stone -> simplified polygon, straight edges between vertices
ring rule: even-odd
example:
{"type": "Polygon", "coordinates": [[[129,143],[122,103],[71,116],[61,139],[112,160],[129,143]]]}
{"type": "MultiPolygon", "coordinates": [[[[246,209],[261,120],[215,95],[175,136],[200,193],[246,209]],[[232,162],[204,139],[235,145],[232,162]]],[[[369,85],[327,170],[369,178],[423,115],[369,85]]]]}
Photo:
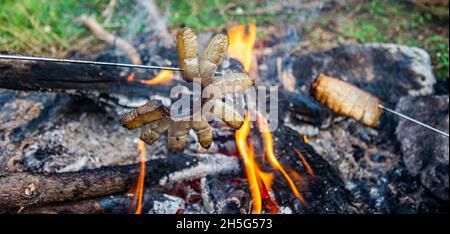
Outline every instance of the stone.
{"type": "Polygon", "coordinates": [[[395,105],[399,98],[406,95],[412,96],[433,94],[433,86],[436,82],[435,76],[433,75],[430,57],[427,52],[420,48],[391,44],[379,44],[371,43],[369,44],[357,44],[340,46],[324,52],[314,52],[297,56],[293,62],[294,74],[297,79],[297,89],[307,94],[311,83],[320,73],[347,81],[377,96],[390,105],[395,105]]]}
{"type": "MultiPolygon", "coordinates": [[[[414,176],[418,176],[422,184],[436,196],[441,199],[449,201],[449,139],[444,136],[406,120],[401,119],[396,129],[397,138],[401,145],[401,149],[403,156],[403,160],[409,172],[414,176]]],[[[449,133],[449,98],[447,94],[442,96],[402,97],[397,105],[396,110],[445,132],[449,133]]]]}

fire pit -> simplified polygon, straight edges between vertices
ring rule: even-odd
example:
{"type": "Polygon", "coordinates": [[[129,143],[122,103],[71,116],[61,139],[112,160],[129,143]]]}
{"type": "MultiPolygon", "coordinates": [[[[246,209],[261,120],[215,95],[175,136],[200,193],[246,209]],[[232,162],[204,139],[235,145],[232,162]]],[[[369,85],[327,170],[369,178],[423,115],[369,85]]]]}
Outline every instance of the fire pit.
{"type": "MultiPolygon", "coordinates": [[[[186,145],[175,151],[167,146],[168,136],[161,131],[158,139],[149,145],[140,140],[140,129],[127,130],[119,124],[122,116],[150,102],[169,108],[178,100],[171,93],[173,87],[182,86],[191,93],[196,83],[186,83],[175,69],[150,70],[115,66],[102,66],[44,61],[0,59],[0,213],[148,213],[153,214],[228,213],[239,214],[262,213],[446,213],[448,208],[448,138],[388,113],[383,113],[373,128],[350,118],[340,116],[316,100],[310,85],[322,74],[347,82],[374,95],[388,107],[449,133],[448,94],[436,95],[434,86],[436,82],[429,55],[420,48],[391,44],[364,44],[342,45],[329,50],[304,53],[292,50],[299,42],[300,28],[294,25],[283,32],[269,34],[257,40],[257,25],[252,23],[225,29],[229,42],[228,52],[216,71],[223,74],[243,73],[255,80],[256,89],[243,90],[220,100],[225,102],[230,99],[238,103],[236,111],[244,118],[237,131],[221,121],[209,121],[213,142],[205,147],[192,129],[186,132],[186,145]]],[[[133,38],[125,40],[110,33],[91,18],[83,16],[76,19],[109,46],[94,56],[76,52],[69,59],[179,68],[175,37],[168,30],[152,1],[138,1],[145,14],[138,14],[134,20],[151,20],[155,26],[133,38]]],[[[201,52],[213,35],[210,31],[197,35],[201,52]]],[[[12,51],[0,51],[2,55],[18,55],[12,51]]],[[[321,6],[318,11],[327,11],[327,6],[321,6]]]]}

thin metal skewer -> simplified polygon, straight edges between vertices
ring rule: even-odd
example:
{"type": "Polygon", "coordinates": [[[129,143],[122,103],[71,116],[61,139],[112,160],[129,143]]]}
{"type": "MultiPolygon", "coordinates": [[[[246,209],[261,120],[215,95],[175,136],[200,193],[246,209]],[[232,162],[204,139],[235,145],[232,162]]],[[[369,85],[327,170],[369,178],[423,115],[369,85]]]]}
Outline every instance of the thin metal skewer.
{"type": "Polygon", "coordinates": [[[37,61],[52,62],[61,63],[84,64],[95,65],[108,66],[125,67],[136,68],[147,69],[170,70],[175,71],[179,71],[183,70],[181,68],[173,67],[158,66],[146,65],[128,64],[122,63],[114,63],[108,62],[90,61],[83,60],[63,59],[54,58],[40,57],[22,56],[12,55],[0,55],[0,59],[9,59],[20,60],[37,61]]]}
{"type": "MultiPolygon", "coordinates": [[[[52,62],[61,63],[84,64],[93,65],[110,66],[125,67],[147,69],[169,70],[176,71],[181,71],[182,69],[175,67],[158,66],[146,65],[142,65],[119,63],[104,62],[94,61],[81,60],[65,59],[52,58],[42,57],[22,56],[14,55],[0,55],[0,59],[9,59],[20,60],[37,61],[52,62]]],[[[378,107],[391,113],[429,129],[441,134],[449,138],[449,134],[437,129],[430,126],[417,120],[400,113],[396,111],[386,107],[380,104],[378,107]]],[[[221,72],[215,72],[219,74],[224,74],[221,72]]]]}
{"type": "Polygon", "coordinates": [[[394,114],[405,119],[415,123],[429,129],[441,134],[447,137],[449,137],[449,134],[437,129],[419,121],[403,114],[379,104],[378,107],[389,112],[394,114]]]}

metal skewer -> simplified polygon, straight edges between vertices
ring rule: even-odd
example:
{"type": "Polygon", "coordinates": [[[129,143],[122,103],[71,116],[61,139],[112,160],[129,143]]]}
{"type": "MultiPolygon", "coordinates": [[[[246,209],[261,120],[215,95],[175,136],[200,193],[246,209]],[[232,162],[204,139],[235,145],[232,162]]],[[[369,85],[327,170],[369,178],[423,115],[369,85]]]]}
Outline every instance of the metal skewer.
{"type": "Polygon", "coordinates": [[[134,68],[149,69],[168,70],[177,71],[181,71],[182,69],[174,67],[157,66],[147,65],[128,64],[122,63],[101,62],[97,61],[76,60],[70,59],[61,59],[55,58],[39,57],[23,56],[11,55],[0,55],[0,59],[12,59],[16,60],[39,61],[50,62],[63,63],[82,64],[97,65],[106,66],[127,67],[134,68]]]}
{"type": "Polygon", "coordinates": [[[426,124],[410,117],[396,111],[386,107],[380,104],[379,103],[378,107],[389,112],[398,116],[405,119],[417,124],[424,127],[441,134],[447,137],[449,137],[449,134],[437,129],[426,124]]]}
{"type": "MultiPolygon", "coordinates": [[[[39,61],[61,63],[83,64],[94,65],[108,66],[125,67],[134,68],[149,69],[168,70],[177,71],[181,71],[182,68],[161,66],[143,65],[130,64],[105,62],[93,61],[82,60],[64,59],[53,58],[41,57],[23,56],[15,55],[0,55],[0,59],[28,60],[29,61],[39,61]]],[[[378,107],[391,113],[424,127],[434,131],[447,137],[449,137],[449,134],[437,129],[430,126],[417,120],[386,107],[380,104],[378,107]]],[[[219,74],[224,74],[221,72],[215,72],[219,74]]]]}

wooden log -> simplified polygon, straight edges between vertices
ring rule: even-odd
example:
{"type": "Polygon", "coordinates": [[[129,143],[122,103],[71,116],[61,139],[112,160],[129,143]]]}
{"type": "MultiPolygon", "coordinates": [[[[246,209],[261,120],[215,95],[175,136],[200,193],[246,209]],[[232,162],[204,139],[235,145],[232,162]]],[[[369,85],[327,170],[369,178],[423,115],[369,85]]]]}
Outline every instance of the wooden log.
{"type": "MultiPolygon", "coordinates": [[[[23,208],[17,213],[24,214],[125,214],[132,213],[136,208],[136,196],[131,193],[121,193],[113,195],[77,201],[73,202],[53,204],[47,206],[23,208]]],[[[163,199],[163,194],[150,190],[146,189],[143,194],[142,208],[146,211],[153,207],[153,201],[163,199]]]]}
{"type": "MultiPolygon", "coordinates": [[[[0,88],[4,88],[17,90],[36,91],[76,92],[78,90],[93,90],[108,93],[116,93],[126,95],[130,97],[140,95],[148,96],[150,94],[161,94],[165,95],[169,94],[171,86],[165,85],[146,85],[138,81],[139,79],[132,81],[128,81],[127,77],[121,76],[117,71],[105,70],[100,66],[76,64],[16,60],[2,59],[0,62],[0,88]]],[[[173,84],[180,83],[173,80],[173,84]]]]}
{"type": "Polygon", "coordinates": [[[17,212],[23,214],[97,214],[110,213],[107,211],[117,211],[114,213],[132,213],[133,201],[136,198],[131,194],[121,194],[119,195],[114,195],[102,197],[91,199],[87,199],[79,201],[59,204],[51,205],[40,207],[35,207],[25,208],[17,212]]]}
{"type": "MultiPolygon", "coordinates": [[[[37,206],[50,203],[72,201],[86,198],[103,196],[123,192],[129,190],[138,176],[139,170],[139,165],[120,166],[104,167],[76,172],[58,173],[50,174],[26,173],[17,173],[0,177],[0,209],[19,207],[23,207],[35,205],[37,206]]],[[[179,181],[199,178],[211,174],[231,173],[240,173],[238,159],[218,154],[214,155],[199,155],[195,156],[183,154],[177,154],[169,157],[153,159],[146,163],[146,171],[145,184],[150,185],[164,185],[179,181]]]]}

